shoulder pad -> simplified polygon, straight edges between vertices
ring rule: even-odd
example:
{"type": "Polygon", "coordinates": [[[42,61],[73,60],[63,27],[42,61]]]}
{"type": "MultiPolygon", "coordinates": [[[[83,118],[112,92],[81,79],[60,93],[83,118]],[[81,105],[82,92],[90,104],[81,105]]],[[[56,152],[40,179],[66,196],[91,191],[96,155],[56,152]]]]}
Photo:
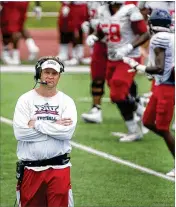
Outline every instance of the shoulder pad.
{"type": "Polygon", "coordinates": [[[126,13],[129,17],[131,22],[132,21],[138,21],[143,20],[143,17],[138,7],[133,4],[127,4],[129,5],[124,5],[123,7],[124,13],[126,13]]]}
{"type": "Polygon", "coordinates": [[[163,48],[167,48],[169,45],[171,41],[170,34],[168,33],[160,32],[156,34],[152,37],[150,45],[154,47],[154,48],[158,47],[163,48]]]}
{"type": "Polygon", "coordinates": [[[99,6],[97,10],[97,18],[100,18],[101,19],[106,17],[108,8],[107,9],[107,5],[101,5],[103,6],[99,6]]]}
{"type": "Polygon", "coordinates": [[[100,14],[104,13],[104,12],[107,8],[107,6],[105,5],[101,5],[103,6],[99,6],[97,10],[98,14],[100,14]]]}

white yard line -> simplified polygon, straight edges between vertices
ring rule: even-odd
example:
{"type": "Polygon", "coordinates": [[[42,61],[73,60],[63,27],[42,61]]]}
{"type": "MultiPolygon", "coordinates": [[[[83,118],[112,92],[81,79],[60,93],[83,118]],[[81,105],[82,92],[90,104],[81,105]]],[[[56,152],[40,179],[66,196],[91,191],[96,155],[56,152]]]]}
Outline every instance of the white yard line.
{"type": "MultiPolygon", "coordinates": [[[[33,65],[26,65],[12,66],[2,65],[0,68],[0,72],[2,73],[6,72],[6,73],[8,72],[13,73],[11,72],[18,73],[22,73],[20,72],[29,73],[34,73],[35,71],[35,66],[33,65]]],[[[90,67],[88,66],[76,66],[70,67],[72,66],[66,66],[65,68],[65,72],[68,73],[90,73],[90,67]]]]}
{"type": "MultiPolygon", "coordinates": [[[[91,102],[92,102],[92,97],[81,97],[77,99],[79,102],[83,102],[87,103],[88,101],[88,103],[91,102]]],[[[110,102],[110,98],[106,97],[103,97],[102,100],[102,102],[106,102],[109,103],[110,102]]]]}
{"type": "MultiPolygon", "coordinates": [[[[80,149],[80,150],[88,152],[88,153],[96,155],[105,159],[107,159],[116,163],[130,167],[145,173],[159,177],[170,181],[175,181],[175,179],[167,176],[166,175],[159,172],[157,172],[151,169],[147,168],[141,166],[120,158],[104,152],[100,151],[84,145],[71,141],[71,145],[76,148],[80,149]]],[[[6,118],[2,117],[0,117],[0,122],[1,122],[5,123],[9,125],[12,125],[12,121],[6,118]]]]}
{"type": "MultiPolygon", "coordinates": [[[[59,12],[42,12],[41,15],[43,17],[58,17],[59,16],[59,12]]],[[[30,17],[36,17],[35,13],[33,12],[27,12],[27,16],[30,17]]]]}

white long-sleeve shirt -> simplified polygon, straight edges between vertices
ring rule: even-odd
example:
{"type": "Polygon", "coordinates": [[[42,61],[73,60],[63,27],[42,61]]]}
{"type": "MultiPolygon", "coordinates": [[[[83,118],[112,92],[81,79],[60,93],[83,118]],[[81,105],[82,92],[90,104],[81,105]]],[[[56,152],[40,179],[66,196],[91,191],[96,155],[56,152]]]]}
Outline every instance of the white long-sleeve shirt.
{"type": "Polygon", "coordinates": [[[39,95],[35,90],[31,90],[20,97],[17,102],[16,106],[13,120],[13,124],[14,134],[18,142],[17,147],[17,153],[18,159],[23,160],[35,160],[48,159],[60,155],[67,153],[70,153],[71,149],[70,140],[72,137],[76,127],[77,119],[77,112],[75,104],[73,100],[68,96],[62,92],[59,91],[55,96],[51,97],[44,97],[39,95]],[[68,126],[59,125],[54,122],[61,118],[70,118],[74,122],[68,126]],[[29,128],[28,124],[31,119],[36,120],[34,128],[29,128]]]}

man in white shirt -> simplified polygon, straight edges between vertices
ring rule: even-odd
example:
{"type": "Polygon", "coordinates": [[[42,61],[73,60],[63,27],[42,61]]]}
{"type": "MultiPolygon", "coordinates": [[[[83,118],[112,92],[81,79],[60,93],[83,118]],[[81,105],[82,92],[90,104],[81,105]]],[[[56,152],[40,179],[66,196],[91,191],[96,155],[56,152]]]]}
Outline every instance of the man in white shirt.
{"type": "Polygon", "coordinates": [[[68,96],[62,92],[57,90],[57,86],[62,72],[64,71],[64,67],[58,58],[49,56],[41,58],[37,63],[35,67],[36,73],[34,77],[36,82],[40,84],[38,88],[35,88],[24,94],[18,99],[15,110],[13,122],[14,134],[18,142],[17,147],[17,156],[20,162],[17,165],[18,169],[23,169],[16,172],[19,178],[17,188],[20,192],[17,193],[17,198],[22,207],[29,206],[45,206],[49,207],[54,206],[74,206],[73,201],[70,178],[70,166],[71,166],[69,153],[71,152],[71,146],[70,141],[76,128],[77,118],[77,111],[74,101],[68,96]]]}

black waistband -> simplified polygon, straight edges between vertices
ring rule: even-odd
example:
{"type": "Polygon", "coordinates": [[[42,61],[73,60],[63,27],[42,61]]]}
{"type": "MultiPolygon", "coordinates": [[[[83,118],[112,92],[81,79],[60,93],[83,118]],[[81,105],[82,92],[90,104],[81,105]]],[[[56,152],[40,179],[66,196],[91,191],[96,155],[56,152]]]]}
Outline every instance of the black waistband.
{"type": "Polygon", "coordinates": [[[70,159],[70,155],[66,153],[66,154],[58,156],[48,159],[43,160],[29,161],[23,161],[21,162],[25,165],[23,166],[33,167],[37,167],[51,165],[64,165],[68,163],[70,159]]]}

